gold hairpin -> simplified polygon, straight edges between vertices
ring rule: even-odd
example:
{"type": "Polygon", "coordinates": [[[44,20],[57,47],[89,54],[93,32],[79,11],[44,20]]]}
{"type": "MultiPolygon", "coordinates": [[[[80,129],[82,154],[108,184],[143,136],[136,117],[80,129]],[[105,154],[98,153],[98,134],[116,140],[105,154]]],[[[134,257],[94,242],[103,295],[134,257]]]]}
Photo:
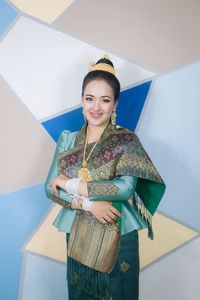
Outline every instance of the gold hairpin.
{"type": "MultiPolygon", "coordinates": [[[[106,63],[100,63],[94,64],[96,63],[92,62],[89,65],[89,71],[92,71],[99,70],[108,72],[114,75],[114,76],[116,75],[115,70],[116,69],[112,68],[114,67],[106,63]]],[[[102,58],[102,59],[105,58],[109,60],[110,60],[108,55],[106,54],[104,54],[102,58]]]]}

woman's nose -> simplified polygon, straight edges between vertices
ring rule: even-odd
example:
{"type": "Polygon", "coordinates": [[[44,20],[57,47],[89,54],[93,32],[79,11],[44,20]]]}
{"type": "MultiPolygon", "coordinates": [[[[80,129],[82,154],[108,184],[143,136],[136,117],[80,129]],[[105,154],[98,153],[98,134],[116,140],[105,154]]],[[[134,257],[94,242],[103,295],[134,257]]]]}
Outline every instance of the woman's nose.
{"type": "Polygon", "coordinates": [[[96,110],[99,110],[100,109],[100,105],[99,101],[94,101],[94,107],[92,107],[96,110]]]}

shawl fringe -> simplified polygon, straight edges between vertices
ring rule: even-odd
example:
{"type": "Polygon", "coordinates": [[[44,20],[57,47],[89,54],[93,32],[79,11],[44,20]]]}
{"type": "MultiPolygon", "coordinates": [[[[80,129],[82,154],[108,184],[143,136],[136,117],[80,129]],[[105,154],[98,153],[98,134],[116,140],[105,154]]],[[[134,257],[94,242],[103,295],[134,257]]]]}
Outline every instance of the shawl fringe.
{"type": "Polygon", "coordinates": [[[67,279],[70,284],[76,286],[76,288],[83,291],[88,294],[93,296],[98,299],[105,300],[110,300],[111,298],[111,293],[109,285],[109,273],[104,272],[100,272],[91,268],[88,267],[75,260],[69,256],[68,255],[67,262],[68,266],[67,271],[67,279]]]}
{"type": "Polygon", "coordinates": [[[148,239],[149,237],[152,241],[154,238],[153,226],[152,221],[152,216],[148,210],[146,208],[142,201],[139,197],[137,193],[135,193],[135,196],[133,200],[132,201],[133,206],[136,208],[140,216],[143,218],[147,225],[148,231],[148,239]]]}

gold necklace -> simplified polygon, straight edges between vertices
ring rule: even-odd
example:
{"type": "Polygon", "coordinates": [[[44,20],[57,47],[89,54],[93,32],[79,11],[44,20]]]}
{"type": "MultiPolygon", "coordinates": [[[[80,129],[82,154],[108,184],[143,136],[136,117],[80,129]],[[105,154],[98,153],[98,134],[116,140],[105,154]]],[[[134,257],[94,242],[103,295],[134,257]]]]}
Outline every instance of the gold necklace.
{"type": "Polygon", "coordinates": [[[91,175],[90,171],[87,166],[87,162],[89,159],[91,155],[99,141],[105,129],[104,129],[99,138],[94,145],[91,150],[86,160],[85,155],[86,157],[86,151],[88,139],[88,127],[87,125],[86,141],[85,141],[83,157],[82,167],[78,170],[78,177],[82,179],[83,181],[87,181],[91,180],[91,175]]]}

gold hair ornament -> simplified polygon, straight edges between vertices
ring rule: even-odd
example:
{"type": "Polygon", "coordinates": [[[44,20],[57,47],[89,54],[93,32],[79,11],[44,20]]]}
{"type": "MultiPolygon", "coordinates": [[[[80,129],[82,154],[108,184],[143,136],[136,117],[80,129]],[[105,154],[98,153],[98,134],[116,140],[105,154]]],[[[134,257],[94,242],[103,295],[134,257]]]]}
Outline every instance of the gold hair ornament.
{"type": "MultiPolygon", "coordinates": [[[[97,63],[97,64],[93,62],[91,64],[90,62],[89,71],[97,71],[95,70],[105,71],[110,73],[114,75],[115,77],[116,75],[116,73],[114,68],[110,65],[106,63],[97,63]]],[[[109,60],[110,60],[108,55],[104,54],[102,58],[102,59],[105,58],[109,60]]]]}

